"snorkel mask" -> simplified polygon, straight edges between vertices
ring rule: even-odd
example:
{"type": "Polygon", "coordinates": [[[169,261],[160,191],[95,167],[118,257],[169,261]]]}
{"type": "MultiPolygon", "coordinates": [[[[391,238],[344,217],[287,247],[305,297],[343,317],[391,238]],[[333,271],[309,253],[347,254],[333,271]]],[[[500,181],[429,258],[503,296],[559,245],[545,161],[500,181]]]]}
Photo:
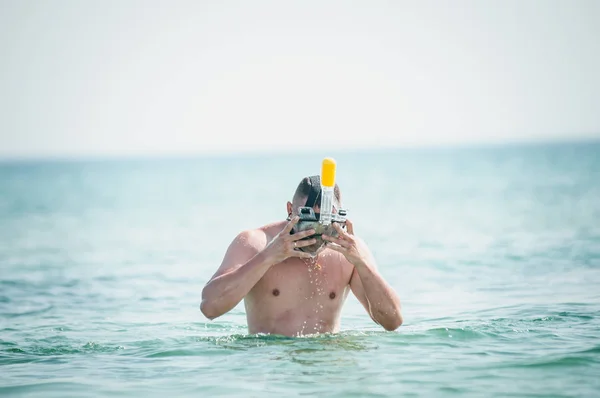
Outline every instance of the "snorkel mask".
{"type": "Polygon", "coordinates": [[[343,228],[345,228],[346,216],[346,210],[340,209],[335,213],[333,213],[333,191],[335,175],[335,162],[331,159],[326,158],[323,163],[323,181],[326,183],[322,185],[320,176],[310,176],[311,190],[304,206],[298,208],[299,221],[289,233],[292,234],[311,229],[315,229],[315,234],[304,238],[302,240],[316,239],[315,244],[297,249],[308,253],[314,256],[319,252],[326,242],[321,238],[323,234],[335,237],[339,235],[333,224],[337,223],[343,228]],[[320,203],[319,208],[321,213],[315,213],[314,209],[315,203],[320,203]],[[329,171],[326,167],[326,162],[329,162],[329,171]]]}
{"type": "Polygon", "coordinates": [[[310,229],[315,229],[315,234],[301,239],[302,240],[316,239],[316,242],[312,245],[296,249],[315,255],[316,255],[326,242],[322,238],[323,234],[330,236],[337,237],[339,232],[334,228],[333,223],[339,223],[342,228],[345,228],[345,220],[346,210],[339,210],[338,213],[333,215],[331,223],[328,225],[323,225],[320,221],[320,214],[314,212],[313,207],[299,207],[299,220],[290,233],[292,234],[310,229]]]}

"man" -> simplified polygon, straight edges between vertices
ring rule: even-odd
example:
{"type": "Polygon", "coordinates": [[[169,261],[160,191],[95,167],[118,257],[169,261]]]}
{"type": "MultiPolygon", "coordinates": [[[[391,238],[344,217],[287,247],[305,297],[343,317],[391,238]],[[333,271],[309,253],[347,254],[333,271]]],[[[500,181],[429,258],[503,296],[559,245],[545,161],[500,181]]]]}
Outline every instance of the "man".
{"type": "MultiPolygon", "coordinates": [[[[287,202],[288,220],[271,223],[255,229],[243,231],[236,236],[230,244],[218,269],[203,289],[200,309],[205,316],[212,320],[228,312],[244,298],[249,334],[262,333],[290,336],[339,331],[341,310],[350,289],[374,321],[388,331],[396,330],[402,323],[400,300],[395,292],[378,272],[373,256],[364,242],[354,234],[352,221],[346,220],[346,230],[337,223],[333,223],[338,237],[322,235],[322,240],[312,234],[316,232],[312,229],[290,234],[299,219],[298,209],[306,205],[310,196],[314,203],[308,203],[319,214],[319,204],[313,199],[320,194],[320,176],[304,177],[298,186],[291,203],[287,202]],[[323,246],[313,254],[303,251],[310,247],[314,250],[315,246],[323,246]]],[[[334,212],[341,208],[341,195],[337,183],[334,189],[334,212]]]]}

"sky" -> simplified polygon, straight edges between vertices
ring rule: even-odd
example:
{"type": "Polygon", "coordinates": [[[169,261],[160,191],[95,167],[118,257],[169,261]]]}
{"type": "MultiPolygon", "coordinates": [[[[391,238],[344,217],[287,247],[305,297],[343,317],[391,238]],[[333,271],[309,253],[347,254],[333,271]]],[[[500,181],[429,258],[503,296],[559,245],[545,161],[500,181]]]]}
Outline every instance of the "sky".
{"type": "Polygon", "coordinates": [[[147,154],[269,152],[335,148],[359,148],[600,138],[600,1],[358,1],[197,1],[158,1],[0,0],[0,157],[30,157],[147,154]]]}

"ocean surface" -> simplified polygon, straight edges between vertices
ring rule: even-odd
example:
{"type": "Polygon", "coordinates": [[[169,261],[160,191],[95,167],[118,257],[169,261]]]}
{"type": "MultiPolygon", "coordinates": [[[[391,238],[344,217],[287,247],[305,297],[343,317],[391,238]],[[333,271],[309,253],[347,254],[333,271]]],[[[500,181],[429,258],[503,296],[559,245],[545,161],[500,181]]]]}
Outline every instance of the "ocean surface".
{"type": "Polygon", "coordinates": [[[0,396],[57,397],[143,396],[196,397],[278,397],[305,396],[350,397],[444,397],[448,396],[515,397],[600,397],[600,143],[548,144],[242,156],[31,161],[0,162],[0,396]],[[248,334],[243,303],[226,315],[209,322],[199,310],[202,287],[219,265],[227,246],[239,231],[286,218],[286,205],[302,176],[319,173],[322,157],[333,156],[338,164],[338,182],[357,234],[370,244],[380,271],[401,297],[405,322],[397,331],[387,332],[374,323],[351,294],[343,310],[341,333],[292,338],[248,334]]]}

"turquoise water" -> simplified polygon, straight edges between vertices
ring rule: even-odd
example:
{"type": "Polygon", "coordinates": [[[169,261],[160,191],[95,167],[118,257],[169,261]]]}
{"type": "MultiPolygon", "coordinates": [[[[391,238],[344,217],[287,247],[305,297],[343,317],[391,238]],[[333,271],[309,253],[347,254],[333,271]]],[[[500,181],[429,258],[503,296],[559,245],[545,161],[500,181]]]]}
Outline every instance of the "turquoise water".
{"type": "Polygon", "coordinates": [[[589,397],[600,396],[600,143],[446,149],[421,149],[354,153],[329,153],[211,158],[5,162],[0,164],[0,396],[54,397],[121,396],[336,396],[340,397],[549,396],[589,397]],[[297,338],[248,335],[243,304],[214,322],[204,319],[198,308],[202,287],[218,266],[226,247],[237,231],[287,217],[285,205],[303,175],[317,173],[323,155],[333,155],[338,162],[340,185],[357,233],[372,247],[382,274],[399,293],[406,323],[395,332],[386,332],[373,323],[352,295],[344,306],[341,333],[297,338]]]}

